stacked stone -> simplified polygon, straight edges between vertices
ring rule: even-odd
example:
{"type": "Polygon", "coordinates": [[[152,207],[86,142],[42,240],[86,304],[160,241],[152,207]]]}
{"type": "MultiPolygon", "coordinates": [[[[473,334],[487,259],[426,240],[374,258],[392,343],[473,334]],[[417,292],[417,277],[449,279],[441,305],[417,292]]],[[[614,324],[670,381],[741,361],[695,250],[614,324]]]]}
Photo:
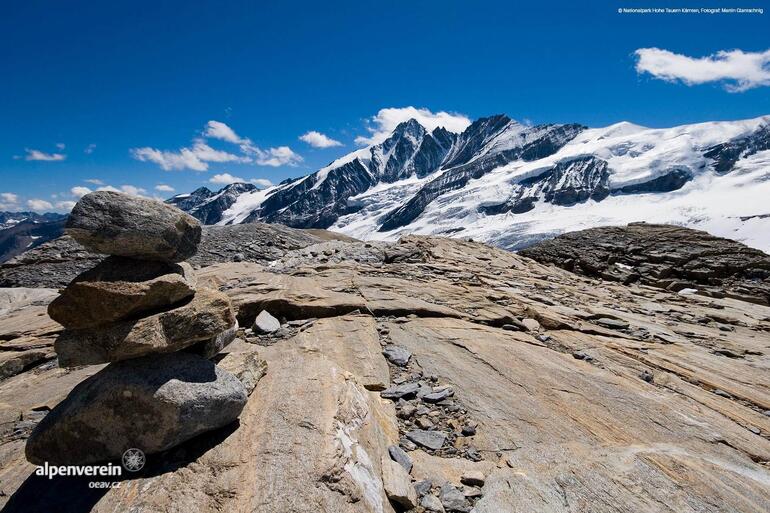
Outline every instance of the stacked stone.
{"type": "Polygon", "coordinates": [[[111,255],[95,267],[76,277],[49,306],[49,315],[66,328],[54,344],[61,368],[106,363],[110,364],[74,388],[71,393],[42,420],[28,439],[26,451],[28,461],[37,464],[77,465],[120,458],[125,450],[136,447],[148,454],[164,451],[201,433],[230,424],[240,415],[248,395],[241,381],[209,360],[234,339],[238,326],[228,297],[218,291],[197,287],[191,266],[183,261],[196,253],[202,230],[197,220],[176,208],[158,202],[112,192],[95,192],[84,196],[72,210],[65,232],[90,251],[111,255]]]}

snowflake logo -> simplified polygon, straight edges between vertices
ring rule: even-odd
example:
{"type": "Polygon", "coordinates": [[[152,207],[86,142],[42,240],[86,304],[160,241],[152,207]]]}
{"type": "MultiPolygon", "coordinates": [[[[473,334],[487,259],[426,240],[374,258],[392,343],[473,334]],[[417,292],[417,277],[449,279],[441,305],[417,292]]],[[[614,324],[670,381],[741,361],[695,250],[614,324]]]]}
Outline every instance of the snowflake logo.
{"type": "Polygon", "coordinates": [[[122,458],[122,464],[124,468],[130,472],[136,472],[140,470],[144,467],[146,461],[145,454],[140,449],[132,448],[124,451],[122,458]]]}

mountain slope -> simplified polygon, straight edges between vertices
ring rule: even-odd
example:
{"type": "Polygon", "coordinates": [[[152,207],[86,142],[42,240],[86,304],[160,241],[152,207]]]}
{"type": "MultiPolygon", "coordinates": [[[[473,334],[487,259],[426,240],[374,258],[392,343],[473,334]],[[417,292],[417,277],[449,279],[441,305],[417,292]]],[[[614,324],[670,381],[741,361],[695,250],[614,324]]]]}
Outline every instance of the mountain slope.
{"type": "Polygon", "coordinates": [[[326,228],[361,239],[394,240],[407,233],[474,237],[512,250],[569,230],[639,221],[685,225],[735,239],[764,250],[770,250],[770,132],[770,116],[734,122],[710,122],[656,130],[624,122],[601,128],[589,128],[575,124],[527,126],[500,115],[476,120],[459,135],[439,128],[429,132],[413,119],[399,125],[385,141],[353,152],[312,174],[263,190],[252,190],[238,195],[220,212],[199,219],[224,225],[260,221],[306,228],[326,228]]]}
{"type": "Polygon", "coordinates": [[[61,236],[67,215],[53,213],[39,214],[31,212],[0,212],[0,264],[29,249],[61,236]]]}

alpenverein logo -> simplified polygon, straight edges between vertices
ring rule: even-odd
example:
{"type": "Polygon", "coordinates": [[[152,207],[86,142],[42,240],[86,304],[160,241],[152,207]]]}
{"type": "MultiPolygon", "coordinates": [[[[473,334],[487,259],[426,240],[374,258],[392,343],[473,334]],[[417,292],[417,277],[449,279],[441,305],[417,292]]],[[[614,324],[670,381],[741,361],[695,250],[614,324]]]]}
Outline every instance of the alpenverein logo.
{"type": "Polygon", "coordinates": [[[140,470],[144,467],[146,460],[144,453],[140,449],[134,448],[124,451],[122,458],[122,464],[125,469],[130,472],[136,472],[140,470]]]}

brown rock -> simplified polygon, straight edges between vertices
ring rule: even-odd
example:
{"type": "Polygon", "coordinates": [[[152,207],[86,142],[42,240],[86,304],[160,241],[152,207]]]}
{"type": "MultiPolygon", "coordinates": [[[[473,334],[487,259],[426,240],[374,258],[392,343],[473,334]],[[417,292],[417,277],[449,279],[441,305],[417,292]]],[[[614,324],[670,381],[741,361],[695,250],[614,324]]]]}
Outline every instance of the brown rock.
{"type": "Polygon", "coordinates": [[[55,347],[61,366],[68,367],[118,361],[156,353],[167,353],[181,350],[198,342],[209,340],[230,328],[235,322],[229,299],[222,293],[208,289],[202,289],[197,292],[192,301],[178,308],[133,321],[124,321],[104,328],[66,331],[56,340],[55,347]]]}
{"type": "Polygon", "coordinates": [[[120,257],[109,257],[94,268],[81,274],[49,305],[48,312],[50,317],[69,329],[80,329],[101,326],[169,308],[190,297],[195,293],[195,278],[191,267],[188,263],[173,264],[158,262],[142,261],[120,257]]]}

